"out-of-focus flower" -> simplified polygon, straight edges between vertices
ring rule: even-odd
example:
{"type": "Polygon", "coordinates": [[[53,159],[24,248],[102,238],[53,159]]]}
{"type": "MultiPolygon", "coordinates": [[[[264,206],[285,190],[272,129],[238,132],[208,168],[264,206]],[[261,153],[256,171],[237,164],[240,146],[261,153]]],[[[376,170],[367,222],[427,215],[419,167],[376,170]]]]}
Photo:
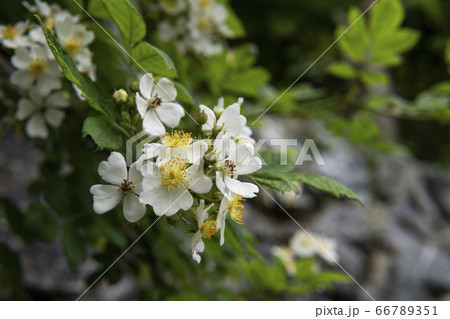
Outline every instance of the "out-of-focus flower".
{"type": "Polygon", "coordinates": [[[48,131],[46,123],[54,127],[59,127],[64,119],[64,111],[60,110],[69,107],[70,103],[69,99],[71,94],[62,91],[53,93],[46,97],[42,96],[36,89],[30,90],[30,98],[23,98],[19,101],[16,115],[17,119],[22,120],[28,119],[25,129],[28,136],[33,137],[46,138],[48,135],[48,131]]]}
{"type": "Polygon", "coordinates": [[[290,248],[293,252],[295,256],[300,257],[312,257],[318,255],[322,258],[327,262],[331,264],[338,260],[338,255],[336,250],[337,246],[335,241],[329,238],[321,236],[317,234],[311,233],[307,234],[306,232],[302,231],[297,231],[291,239],[289,243],[290,248]]]}
{"type": "Polygon", "coordinates": [[[296,264],[292,250],[288,247],[284,246],[282,247],[276,246],[271,249],[272,254],[281,261],[286,270],[287,274],[290,276],[294,276],[296,273],[296,264]]]}
{"type": "Polygon", "coordinates": [[[204,221],[209,217],[207,212],[212,206],[212,204],[205,209],[205,201],[200,199],[199,205],[196,211],[196,218],[198,226],[198,230],[193,236],[191,240],[192,256],[194,260],[199,264],[201,260],[200,252],[201,254],[204,250],[204,244],[202,238],[210,239],[212,235],[216,234],[216,221],[210,220],[204,221]]]}
{"type": "Polygon", "coordinates": [[[8,48],[15,49],[19,47],[24,47],[29,45],[30,41],[29,37],[24,34],[27,29],[28,25],[28,21],[21,22],[20,21],[13,25],[12,24],[4,25],[0,25],[0,38],[1,44],[8,48]]]}
{"type": "Polygon", "coordinates": [[[144,216],[146,210],[145,205],[140,202],[138,197],[141,191],[142,175],[133,164],[128,171],[123,155],[117,152],[112,152],[106,161],[101,162],[98,168],[98,174],[107,182],[111,185],[94,185],[89,189],[94,198],[94,211],[98,214],[106,213],[116,207],[123,198],[123,212],[126,219],[131,222],[136,222],[144,216]]]}
{"type": "Polygon", "coordinates": [[[187,7],[187,5],[186,0],[159,0],[159,3],[164,12],[171,15],[177,15],[184,11],[187,7]]]}
{"type": "Polygon", "coordinates": [[[21,47],[16,50],[14,55],[11,60],[12,63],[18,70],[11,75],[11,82],[19,86],[24,89],[30,89],[34,85],[41,95],[48,95],[52,90],[61,88],[61,77],[62,75],[57,62],[49,58],[43,46],[33,46],[30,48],[25,48],[21,47]]]}
{"type": "Polygon", "coordinates": [[[183,107],[175,102],[177,92],[173,83],[167,78],[161,78],[154,87],[155,80],[152,75],[147,73],[140,80],[139,87],[141,92],[136,95],[136,104],[139,113],[143,119],[143,128],[153,133],[158,133],[162,134],[166,132],[164,124],[170,127],[175,127],[179,125],[180,120],[185,114],[183,107]]]}

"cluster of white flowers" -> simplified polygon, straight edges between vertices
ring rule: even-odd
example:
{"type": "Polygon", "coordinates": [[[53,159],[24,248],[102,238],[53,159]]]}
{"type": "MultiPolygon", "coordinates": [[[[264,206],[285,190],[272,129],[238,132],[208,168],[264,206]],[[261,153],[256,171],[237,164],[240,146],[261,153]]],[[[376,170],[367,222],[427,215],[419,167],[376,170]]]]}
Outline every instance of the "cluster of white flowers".
{"type": "MultiPolygon", "coordinates": [[[[255,197],[259,190],[257,186],[251,183],[240,181],[239,176],[252,173],[261,168],[262,162],[254,153],[254,141],[251,137],[251,131],[246,125],[246,118],[239,112],[243,98],[225,108],[223,98],[219,99],[218,105],[213,109],[201,104],[199,110],[203,120],[199,128],[201,132],[197,139],[193,139],[190,133],[172,129],[170,133],[166,132],[165,125],[176,127],[184,113],[184,109],[174,101],[177,93],[174,85],[168,78],[162,78],[156,82],[151,74],[145,74],[139,81],[139,91],[136,95],[136,107],[142,118],[143,128],[155,138],[154,142],[145,144],[141,151],[142,155],[128,169],[123,154],[112,152],[107,161],[100,163],[98,173],[110,185],[94,185],[91,189],[94,199],[94,211],[101,214],[113,209],[124,197],[123,210],[126,219],[131,222],[135,222],[144,216],[146,210],[145,205],[150,205],[157,216],[172,216],[183,211],[197,221],[189,226],[196,229],[191,242],[193,260],[200,262],[201,258],[199,254],[204,250],[203,238],[209,238],[220,230],[220,244],[224,245],[226,220],[228,216],[235,222],[242,224],[243,212],[244,207],[242,203],[245,199],[255,197]]],[[[124,92],[118,90],[114,96],[119,101],[124,92]]]]}
{"type": "MultiPolygon", "coordinates": [[[[27,120],[26,133],[31,137],[47,138],[48,134],[46,122],[55,128],[61,124],[65,114],[61,109],[70,106],[70,93],[56,90],[62,89],[62,73],[48,46],[42,30],[39,26],[28,21],[23,21],[4,26],[0,24],[0,42],[5,48],[15,50],[10,63],[17,69],[10,77],[11,82],[26,91],[27,96],[19,101],[16,117],[20,120],[27,120]]],[[[87,74],[95,81],[95,66],[92,62],[92,53],[87,47],[94,39],[94,33],[81,24],[77,15],[71,15],[69,11],[63,9],[57,4],[50,4],[40,0],[36,0],[33,5],[23,1],[24,6],[31,12],[39,15],[47,27],[54,31],[58,39],[74,59],[79,70],[87,74]]],[[[78,95],[79,91],[75,88],[78,95]]]]}
{"type": "Polygon", "coordinates": [[[337,251],[337,245],[334,240],[314,233],[307,233],[303,231],[297,231],[291,238],[289,242],[289,246],[281,246],[283,247],[276,246],[272,248],[272,253],[275,257],[279,258],[285,267],[288,274],[291,275],[295,275],[296,271],[296,264],[295,262],[296,258],[311,258],[317,256],[321,257],[325,261],[330,264],[334,264],[339,258],[337,251]]]}
{"type": "Polygon", "coordinates": [[[158,33],[159,37],[163,42],[174,41],[177,48],[180,53],[184,53],[190,51],[198,55],[207,56],[211,56],[219,54],[223,51],[223,44],[220,39],[233,37],[233,33],[227,25],[228,13],[227,9],[223,4],[216,0],[159,0],[160,8],[169,16],[168,19],[161,21],[158,26],[158,33]]]}

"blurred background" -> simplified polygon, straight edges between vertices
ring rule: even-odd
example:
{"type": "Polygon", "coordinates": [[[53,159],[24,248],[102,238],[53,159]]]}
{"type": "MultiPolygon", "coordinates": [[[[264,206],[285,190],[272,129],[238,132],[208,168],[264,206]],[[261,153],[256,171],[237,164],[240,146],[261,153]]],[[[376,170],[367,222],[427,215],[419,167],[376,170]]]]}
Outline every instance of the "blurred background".
{"type": "MultiPolygon", "coordinates": [[[[159,223],[86,294],[85,299],[100,300],[370,300],[370,296],[345,276],[339,266],[317,258],[296,262],[296,275],[290,275],[286,261],[273,257],[274,247],[287,246],[299,227],[273,200],[271,195],[309,232],[332,239],[341,266],[377,300],[450,300],[450,43],[450,7],[445,0],[410,0],[401,2],[401,10],[394,6],[371,16],[371,11],[361,19],[280,99],[254,128],[255,138],[279,138],[314,139],[327,165],[321,166],[308,162],[297,169],[331,177],[355,191],[364,200],[364,207],[355,202],[333,198],[304,186],[299,195],[274,192],[245,203],[245,231],[230,229],[230,241],[220,250],[217,238],[208,241],[203,264],[194,264],[189,253],[189,235],[172,227],[170,220],[159,223]]],[[[64,147],[26,138],[22,127],[6,119],[14,110],[19,93],[12,89],[7,78],[12,71],[9,51],[0,54],[0,116],[4,117],[0,130],[0,296],[4,299],[64,300],[77,298],[122,252],[151,223],[152,219],[136,227],[126,224],[119,214],[92,216],[89,186],[95,183],[98,161],[106,159],[106,153],[94,153],[95,145],[80,139],[79,124],[68,124],[59,134],[60,140],[71,141],[64,147]],[[24,234],[20,229],[24,225],[36,225],[34,234],[24,234]],[[39,211],[49,206],[50,217],[39,211]],[[43,232],[39,225],[49,226],[43,232]]],[[[302,74],[373,1],[359,0],[326,1],[280,0],[231,1],[231,5],[247,32],[245,37],[227,41],[231,54],[238,54],[232,48],[242,48],[256,62],[250,67],[263,69],[268,79],[251,90],[240,92],[230,85],[215,92],[229,97],[245,95],[251,105],[244,110],[252,123],[288,86],[302,74]]],[[[195,81],[181,72],[180,81],[195,91],[196,101],[216,101],[218,95],[199,93],[217,70],[202,59],[196,59],[206,75],[195,81]]],[[[0,25],[22,19],[28,15],[18,1],[3,1],[0,25]]],[[[143,13],[157,1],[136,1],[143,13]]],[[[180,62],[169,46],[159,43],[179,66],[180,62]]],[[[102,73],[100,54],[94,50],[101,79],[109,76],[102,73]]],[[[68,0],[59,2],[73,11],[73,4],[68,0]]],[[[82,118],[74,112],[67,117],[82,118]]],[[[292,147],[294,155],[300,148],[292,147]]]]}

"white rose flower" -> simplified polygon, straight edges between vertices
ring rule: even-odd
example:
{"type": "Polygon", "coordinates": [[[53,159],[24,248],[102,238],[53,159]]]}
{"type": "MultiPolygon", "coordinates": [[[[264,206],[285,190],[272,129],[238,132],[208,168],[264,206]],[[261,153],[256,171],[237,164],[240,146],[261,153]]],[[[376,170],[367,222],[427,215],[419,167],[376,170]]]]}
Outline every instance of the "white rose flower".
{"type": "Polygon", "coordinates": [[[291,249],[296,257],[305,258],[312,257],[318,253],[317,246],[313,239],[310,235],[303,231],[297,231],[291,239],[290,238],[289,245],[290,249],[291,249]]]}
{"type": "Polygon", "coordinates": [[[136,104],[139,113],[143,119],[143,129],[147,130],[153,133],[165,133],[165,129],[164,124],[170,127],[175,127],[179,125],[180,120],[185,114],[184,110],[175,100],[177,92],[173,83],[168,79],[164,77],[162,78],[154,85],[155,80],[151,74],[147,73],[140,80],[139,86],[140,94],[136,94],[136,104]]]}
{"type": "Polygon", "coordinates": [[[207,211],[214,205],[212,204],[205,209],[205,204],[204,200],[200,200],[199,206],[197,207],[196,214],[196,218],[198,226],[198,230],[193,236],[191,240],[192,256],[194,260],[199,264],[201,260],[200,252],[201,254],[204,250],[204,244],[202,238],[210,239],[212,235],[216,234],[216,221],[210,220],[205,221],[208,217],[207,211]]]}
{"type": "Polygon", "coordinates": [[[52,90],[61,88],[61,78],[62,74],[57,62],[54,60],[49,58],[44,47],[40,46],[33,46],[30,48],[25,48],[21,47],[16,50],[14,55],[11,60],[13,66],[19,69],[11,75],[11,82],[19,86],[24,89],[30,89],[34,85],[41,95],[48,95],[52,90]]]}
{"type": "Polygon", "coordinates": [[[229,190],[244,197],[248,198],[255,197],[259,189],[256,185],[246,182],[242,182],[237,179],[239,175],[243,175],[252,173],[258,170],[262,167],[262,160],[254,155],[254,148],[249,144],[237,144],[226,135],[221,133],[217,137],[214,143],[214,152],[217,156],[216,167],[216,185],[225,197],[229,190]]]}
{"type": "Polygon", "coordinates": [[[126,219],[130,222],[136,222],[144,216],[146,211],[145,205],[140,202],[138,197],[141,191],[142,176],[133,163],[128,172],[124,156],[117,152],[112,152],[107,161],[103,161],[99,164],[98,171],[99,175],[111,185],[94,185],[89,189],[93,196],[94,202],[93,209],[98,214],[106,213],[116,207],[123,198],[123,212],[126,219]]]}
{"type": "Polygon", "coordinates": [[[30,41],[28,37],[24,34],[27,29],[28,25],[28,20],[23,22],[18,22],[14,25],[9,24],[5,26],[6,25],[0,25],[0,41],[5,47],[15,49],[19,47],[24,47],[29,45],[30,41]]]}
{"type": "Polygon", "coordinates": [[[48,135],[48,130],[45,122],[54,127],[59,127],[61,124],[65,115],[61,109],[68,107],[70,104],[70,93],[61,91],[53,93],[45,98],[35,89],[30,90],[30,99],[26,98],[23,98],[19,101],[16,116],[19,120],[23,120],[28,119],[25,129],[28,136],[33,137],[46,138],[48,135]]]}
{"type": "Polygon", "coordinates": [[[191,208],[193,204],[193,198],[189,191],[201,194],[206,193],[212,188],[212,182],[210,178],[204,175],[202,162],[200,165],[190,163],[192,159],[189,156],[181,157],[185,153],[181,152],[180,157],[170,156],[157,161],[156,163],[149,162],[142,170],[144,176],[142,185],[144,189],[140,195],[140,199],[142,203],[151,205],[156,215],[160,216],[164,214],[170,216],[178,212],[180,209],[187,210],[191,208]]]}
{"type": "Polygon", "coordinates": [[[241,195],[235,194],[229,191],[226,196],[225,195],[220,204],[219,211],[217,216],[216,227],[217,231],[221,230],[220,231],[220,245],[222,246],[225,241],[225,232],[226,218],[229,214],[234,222],[241,224],[243,224],[242,217],[243,219],[243,211],[244,207],[242,203],[245,199],[241,195]]]}
{"type": "Polygon", "coordinates": [[[284,266],[288,275],[293,277],[296,273],[296,265],[293,254],[292,250],[288,247],[282,247],[276,246],[271,249],[272,254],[280,260],[284,266]]]}

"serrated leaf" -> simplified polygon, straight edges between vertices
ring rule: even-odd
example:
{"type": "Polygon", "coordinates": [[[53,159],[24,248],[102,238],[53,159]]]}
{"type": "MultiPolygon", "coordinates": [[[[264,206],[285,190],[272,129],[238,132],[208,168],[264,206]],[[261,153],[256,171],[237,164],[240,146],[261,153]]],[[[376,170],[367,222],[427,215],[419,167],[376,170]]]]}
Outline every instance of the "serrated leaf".
{"type": "Polygon", "coordinates": [[[165,52],[146,42],[141,42],[131,50],[131,55],[135,61],[134,62],[138,67],[143,68],[145,72],[153,73],[157,75],[169,77],[177,77],[177,72],[174,64],[170,58],[165,52]]]}
{"type": "Polygon", "coordinates": [[[139,42],[146,34],[146,26],[144,21],[141,16],[133,5],[127,0],[102,0],[105,7],[116,24],[120,32],[123,41],[126,46],[129,46],[130,44],[139,42]]]}
{"type": "Polygon", "coordinates": [[[84,239],[75,227],[69,224],[63,225],[62,234],[62,239],[63,249],[66,256],[70,265],[73,269],[86,260],[87,256],[86,248],[86,244],[84,239]]]}
{"type": "Polygon", "coordinates": [[[328,73],[329,73],[337,77],[345,79],[353,79],[356,77],[357,73],[355,69],[350,65],[344,62],[337,62],[335,63],[334,63],[328,67],[328,73]]]}
{"type": "Polygon", "coordinates": [[[346,197],[346,198],[358,201],[362,205],[364,206],[364,204],[360,197],[350,189],[342,184],[330,178],[323,176],[307,173],[290,173],[289,176],[292,181],[300,182],[332,195],[338,198],[346,197]]]}
{"type": "Polygon", "coordinates": [[[120,131],[109,121],[109,119],[103,116],[92,116],[87,118],[86,118],[83,124],[82,132],[84,138],[88,135],[92,137],[99,149],[118,150],[122,147],[122,135],[120,131]]]}
{"type": "Polygon", "coordinates": [[[104,96],[97,86],[92,82],[88,76],[79,72],[71,56],[59,42],[56,38],[53,32],[46,27],[38,16],[36,16],[45,35],[48,45],[61,68],[66,78],[77,86],[81,90],[83,97],[85,97],[90,106],[96,110],[114,119],[115,117],[114,105],[111,100],[104,96]]]}

